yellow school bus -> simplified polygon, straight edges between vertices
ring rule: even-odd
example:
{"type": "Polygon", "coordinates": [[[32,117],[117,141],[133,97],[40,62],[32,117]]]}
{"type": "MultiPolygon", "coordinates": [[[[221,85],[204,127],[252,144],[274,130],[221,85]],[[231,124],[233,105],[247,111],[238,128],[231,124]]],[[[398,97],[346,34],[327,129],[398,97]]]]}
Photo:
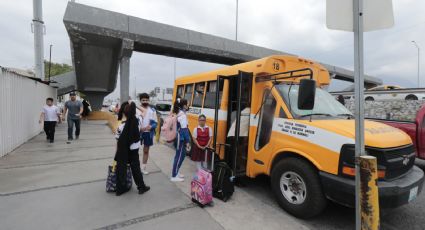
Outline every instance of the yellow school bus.
{"type": "MultiPolygon", "coordinates": [[[[355,127],[353,114],[332,97],[325,89],[330,83],[329,71],[317,62],[294,56],[271,56],[257,60],[223,68],[213,71],[176,78],[174,89],[174,99],[179,96],[188,100],[190,108],[187,113],[190,131],[196,127],[198,116],[203,113],[207,118],[207,125],[215,129],[215,143],[221,158],[227,161],[237,177],[246,176],[252,178],[264,174],[270,176],[272,189],[280,206],[297,217],[307,218],[320,214],[329,199],[347,206],[354,206],[355,195],[354,170],[355,165],[354,152],[355,127]],[[303,87],[301,82],[314,82],[313,88],[303,87]]],[[[414,165],[415,157],[415,149],[409,136],[401,131],[381,123],[365,120],[365,143],[367,153],[378,158],[379,178],[378,183],[381,207],[395,207],[412,202],[421,191],[424,178],[424,172],[414,165]]]]}

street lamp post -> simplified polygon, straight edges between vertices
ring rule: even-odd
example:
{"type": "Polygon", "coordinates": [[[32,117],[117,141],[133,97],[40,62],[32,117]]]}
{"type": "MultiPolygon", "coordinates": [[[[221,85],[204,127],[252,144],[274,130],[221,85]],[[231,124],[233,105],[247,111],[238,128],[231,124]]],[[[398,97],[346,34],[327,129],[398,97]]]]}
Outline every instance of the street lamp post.
{"type": "Polygon", "coordinates": [[[48,76],[48,80],[50,83],[51,75],[51,60],[52,46],[54,45],[50,44],[49,57],[49,65],[48,76]]]}
{"type": "Polygon", "coordinates": [[[236,0],[236,21],[235,25],[236,24],[235,39],[237,42],[238,38],[238,0],[236,0]]]}
{"type": "Polygon", "coordinates": [[[420,85],[420,48],[416,41],[412,41],[413,45],[414,44],[418,51],[418,61],[417,65],[418,63],[417,70],[417,86],[419,89],[420,85]]]}

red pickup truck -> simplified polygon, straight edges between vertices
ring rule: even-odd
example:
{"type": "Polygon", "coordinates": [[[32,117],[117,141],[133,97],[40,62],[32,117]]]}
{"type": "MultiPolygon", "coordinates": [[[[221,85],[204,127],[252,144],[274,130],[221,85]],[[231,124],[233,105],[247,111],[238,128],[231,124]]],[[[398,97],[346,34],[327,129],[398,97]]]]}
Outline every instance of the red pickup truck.
{"type": "Polygon", "coordinates": [[[414,122],[404,121],[392,120],[378,119],[374,119],[372,120],[378,121],[397,128],[402,130],[408,134],[411,138],[416,148],[417,157],[425,160],[425,104],[417,113],[416,117],[414,122]]]}

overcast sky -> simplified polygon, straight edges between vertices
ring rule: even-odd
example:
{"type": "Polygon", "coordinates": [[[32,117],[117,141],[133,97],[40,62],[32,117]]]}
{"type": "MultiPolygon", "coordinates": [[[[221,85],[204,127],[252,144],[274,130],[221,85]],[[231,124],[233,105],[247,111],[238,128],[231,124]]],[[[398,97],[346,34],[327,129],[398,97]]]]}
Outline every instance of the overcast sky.
{"type": "MultiPolygon", "coordinates": [[[[353,69],[353,37],[352,33],[326,29],[326,0],[239,0],[239,21],[238,40],[251,44],[279,50],[295,54],[318,61],[346,68],[353,69]]],[[[394,2],[395,26],[389,29],[365,33],[365,73],[381,78],[387,84],[395,84],[407,87],[417,87],[417,50],[411,41],[415,40],[425,51],[425,0],[398,0],[394,2]]],[[[176,26],[231,39],[235,39],[235,18],[236,0],[230,0],[101,0],[76,0],[76,2],[176,26]]],[[[0,34],[0,66],[33,69],[33,36],[31,32],[32,8],[32,0],[0,0],[0,34]]],[[[174,58],[137,53],[132,53],[130,90],[141,92],[151,90],[154,86],[171,87],[174,79],[174,58]]],[[[49,44],[53,44],[52,61],[71,64],[69,39],[62,20],[68,0],[43,0],[43,15],[47,33],[44,38],[45,58],[48,59],[49,44]]],[[[221,65],[187,60],[176,59],[176,75],[178,76],[215,69],[221,65]]],[[[423,55],[421,81],[421,86],[425,86],[425,55],[423,55]]],[[[337,89],[347,85],[339,83],[332,87],[337,89]]],[[[119,94],[115,92],[111,96],[115,97],[119,94]]]]}

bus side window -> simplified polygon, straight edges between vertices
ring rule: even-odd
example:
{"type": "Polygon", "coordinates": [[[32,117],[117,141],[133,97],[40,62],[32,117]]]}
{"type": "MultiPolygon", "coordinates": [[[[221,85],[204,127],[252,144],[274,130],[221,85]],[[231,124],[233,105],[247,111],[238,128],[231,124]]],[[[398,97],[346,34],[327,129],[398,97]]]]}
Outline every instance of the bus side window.
{"type": "Polygon", "coordinates": [[[265,145],[269,143],[272,131],[272,128],[274,119],[274,115],[276,107],[276,101],[270,90],[266,90],[264,94],[263,103],[264,103],[260,113],[260,115],[256,138],[255,147],[257,151],[264,147],[265,145]]]}
{"type": "Polygon", "coordinates": [[[186,86],[184,96],[183,98],[187,100],[188,104],[188,106],[190,106],[192,102],[193,85],[194,84],[189,84],[187,85],[186,86]]]}
{"type": "Polygon", "coordinates": [[[177,92],[176,96],[178,96],[182,97],[183,96],[183,92],[184,86],[183,85],[179,85],[178,87],[177,85],[177,92]]]}
{"type": "Polygon", "coordinates": [[[287,116],[284,110],[282,109],[284,108],[280,108],[279,114],[279,118],[287,118],[287,116]]]}
{"type": "MultiPolygon", "coordinates": [[[[207,82],[207,86],[204,104],[204,108],[208,108],[215,109],[216,97],[216,90],[217,82],[215,81],[209,81],[211,82],[207,82]]],[[[221,101],[223,90],[223,83],[222,81],[220,85],[219,100],[221,101]]]]}
{"type": "Polygon", "coordinates": [[[203,83],[196,83],[195,85],[195,89],[194,93],[193,102],[192,106],[198,107],[202,107],[202,103],[204,95],[205,89],[205,82],[201,82],[203,83]]]}

